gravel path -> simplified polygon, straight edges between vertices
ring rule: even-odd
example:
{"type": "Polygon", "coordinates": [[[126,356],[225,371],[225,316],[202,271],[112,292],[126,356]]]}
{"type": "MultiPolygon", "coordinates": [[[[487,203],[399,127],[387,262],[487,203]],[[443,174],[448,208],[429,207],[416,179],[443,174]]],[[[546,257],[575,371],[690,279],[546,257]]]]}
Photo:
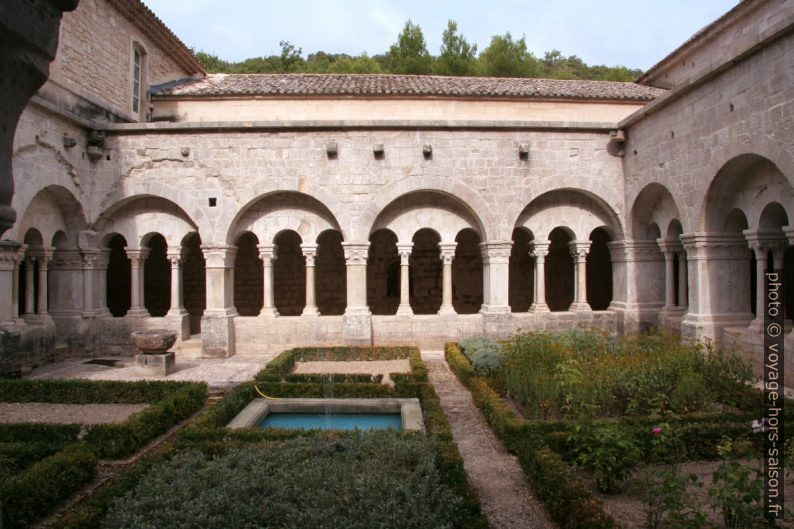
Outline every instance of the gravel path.
{"type": "Polygon", "coordinates": [[[484,417],[474,403],[470,393],[450,370],[440,351],[423,351],[422,356],[428,368],[430,380],[441,401],[442,408],[450,423],[454,439],[463,458],[469,481],[478,494],[485,514],[492,529],[526,529],[533,528],[551,529],[556,527],[549,519],[542,504],[535,497],[516,458],[508,452],[491,431],[484,417]]]}
{"type": "Polygon", "coordinates": [[[65,404],[43,403],[0,403],[0,423],[34,422],[39,423],[84,424],[88,425],[121,422],[125,420],[131,415],[146,408],[147,404],[65,404]]]}

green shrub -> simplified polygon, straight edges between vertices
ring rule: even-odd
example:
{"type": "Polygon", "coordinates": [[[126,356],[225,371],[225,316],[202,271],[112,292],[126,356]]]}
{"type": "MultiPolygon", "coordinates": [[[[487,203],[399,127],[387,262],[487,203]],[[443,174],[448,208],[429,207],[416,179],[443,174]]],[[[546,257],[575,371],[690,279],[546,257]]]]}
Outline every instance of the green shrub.
{"type": "Polygon", "coordinates": [[[619,491],[621,483],[631,474],[641,459],[641,452],[632,435],[628,434],[615,424],[605,424],[594,426],[588,419],[578,422],[573,432],[568,439],[568,444],[573,447],[573,458],[575,463],[591,473],[599,489],[606,493],[614,493],[619,491]]]}
{"type": "Polygon", "coordinates": [[[469,337],[461,340],[459,344],[462,349],[464,354],[469,360],[479,375],[487,375],[496,371],[499,367],[503,353],[501,345],[497,342],[489,338],[481,337],[469,337]]]}
{"type": "Polygon", "coordinates": [[[57,380],[0,379],[0,402],[41,402],[79,404],[98,403],[123,403],[127,404],[146,403],[153,403],[189,384],[185,382],[145,381],[133,382],[111,381],[57,380]]]}
{"type": "Polygon", "coordinates": [[[178,454],[170,461],[152,469],[133,490],[117,501],[103,522],[103,527],[121,528],[158,527],[222,527],[227,528],[261,526],[293,527],[386,528],[456,528],[464,517],[462,501],[442,482],[436,465],[432,443],[423,436],[374,433],[334,438],[330,435],[300,438],[280,443],[230,450],[223,455],[211,457],[194,450],[178,454]]]}
{"type": "Polygon", "coordinates": [[[25,471],[10,478],[0,486],[0,497],[3,507],[2,515],[3,527],[11,529],[30,527],[32,523],[47,514],[54,506],[90,481],[94,476],[97,460],[93,453],[85,446],[79,444],[70,447],[40,461],[25,471]]]}
{"type": "Polygon", "coordinates": [[[329,375],[315,374],[288,374],[285,378],[285,382],[298,383],[325,384],[354,383],[381,383],[383,376],[382,374],[375,375],[365,374],[333,374],[329,375]]]}

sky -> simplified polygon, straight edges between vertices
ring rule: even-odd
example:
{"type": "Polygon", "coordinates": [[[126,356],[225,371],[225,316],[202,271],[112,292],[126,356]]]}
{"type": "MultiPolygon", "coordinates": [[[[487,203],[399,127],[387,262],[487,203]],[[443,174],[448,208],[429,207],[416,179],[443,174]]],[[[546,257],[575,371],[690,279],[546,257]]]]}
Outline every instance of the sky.
{"type": "Polygon", "coordinates": [[[546,50],[558,49],[565,55],[577,55],[588,64],[619,65],[646,70],[676,48],[697,31],[720,16],[736,4],[738,0],[494,0],[489,2],[464,0],[143,0],[187,46],[233,61],[280,53],[279,41],[288,41],[303,50],[303,56],[316,51],[357,55],[364,51],[371,55],[386,52],[409,18],[422,28],[430,53],[437,55],[448,19],[457,21],[459,32],[482,51],[489,43],[491,36],[510,32],[516,39],[525,36],[529,50],[541,58],[546,50]]]}

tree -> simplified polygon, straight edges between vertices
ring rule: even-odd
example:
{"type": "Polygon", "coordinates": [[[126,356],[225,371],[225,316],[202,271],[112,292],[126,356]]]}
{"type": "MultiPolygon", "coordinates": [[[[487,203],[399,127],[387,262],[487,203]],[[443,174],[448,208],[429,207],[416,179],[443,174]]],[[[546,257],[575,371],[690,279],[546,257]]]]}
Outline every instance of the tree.
{"type": "Polygon", "coordinates": [[[442,75],[450,75],[459,76],[474,75],[476,67],[476,59],[477,45],[471,46],[465,38],[457,33],[457,25],[455,21],[449,19],[447,29],[443,31],[442,40],[441,51],[436,64],[436,72],[442,75]]]}
{"type": "Polygon", "coordinates": [[[525,37],[515,41],[508,31],[504,36],[493,36],[489,45],[482,53],[479,58],[480,70],[483,75],[498,77],[535,77],[539,72],[538,61],[527,49],[525,37]]]}
{"type": "Polygon", "coordinates": [[[208,73],[224,73],[229,72],[231,67],[230,63],[221,59],[217,56],[203,51],[195,51],[193,50],[196,57],[202,64],[208,73]]]}
{"type": "Polygon", "coordinates": [[[280,58],[282,66],[282,72],[290,73],[300,71],[305,62],[301,56],[302,52],[302,48],[297,48],[288,41],[280,41],[281,51],[280,58]]]}
{"type": "Polygon", "coordinates": [[[432,58],[428,52],[423,34],[420,27],[416,25],[409,19],[398,37],[398,41],[390,47],[388,56],[389,68],[393,73],[404,74],[429,74],[432,70],[432,58]]]}

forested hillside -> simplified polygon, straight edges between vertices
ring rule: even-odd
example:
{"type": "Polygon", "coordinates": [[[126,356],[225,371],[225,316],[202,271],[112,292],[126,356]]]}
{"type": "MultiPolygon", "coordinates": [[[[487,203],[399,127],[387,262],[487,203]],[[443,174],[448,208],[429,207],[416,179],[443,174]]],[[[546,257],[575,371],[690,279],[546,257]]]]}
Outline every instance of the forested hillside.
{"type": "Polygon", "coordinates": [[[642,71],[621,66],[588,65],[575,55],[565,57],[556,49],[545,53],[543,57],[537,57],[527,49],[525,37],[516,40],[510,33],[493,36],[488,46],[479,53],[476,45],[472,45],[458,31],[456,22],[450,20],[442,38],[442,45],[437,56],[428,51],[421,28],[409,20],[393,45],[385,53],[371,56],[365,53],[355,56],[328,53],[321,51],[309,54],[304,58],[302,49],[286,41],[280,41],[281,55],[250,58],[240,62],[230,62],[200,50],[196,54],[210,73],[370,73],[425,74],[467,76],[518,77],[634,81],[642,71]]]}

